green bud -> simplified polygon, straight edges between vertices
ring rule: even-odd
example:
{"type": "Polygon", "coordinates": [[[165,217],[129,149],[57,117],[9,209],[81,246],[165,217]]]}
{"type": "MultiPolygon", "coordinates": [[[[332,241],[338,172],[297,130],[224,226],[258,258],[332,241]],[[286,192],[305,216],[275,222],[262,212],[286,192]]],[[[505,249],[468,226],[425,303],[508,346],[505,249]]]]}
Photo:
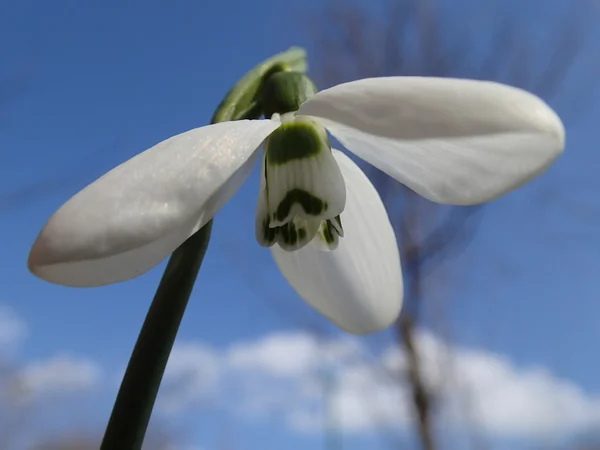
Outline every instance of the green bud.
{"type": "Polygon", "coordinates": [[[275,73],[265,80],[262,86],[260,95],[263,112],[265,118],[270,118],[274,113],[283,114],[297,111],[302,103],[315,94],[317,90],[311,79],[305,74],[292,71],[287,71],[283,70],[275,73]]]}
{"type": "Polygon", "coordinates": [[[223,99],[214,114],[211,123],[236,120],[243,118],[247,119],[260,117],[262,111],[262,107],[258,100],[259,93],[265,79],[275,73],[284,70],[290,70],[296,72],[306,72],[307,68],[306,59],[306,52],[302,49],[298,47],[292,47],[286,51],[278,54],[257,65],[242,78],[236,84],[227,94],[223,99]]]}

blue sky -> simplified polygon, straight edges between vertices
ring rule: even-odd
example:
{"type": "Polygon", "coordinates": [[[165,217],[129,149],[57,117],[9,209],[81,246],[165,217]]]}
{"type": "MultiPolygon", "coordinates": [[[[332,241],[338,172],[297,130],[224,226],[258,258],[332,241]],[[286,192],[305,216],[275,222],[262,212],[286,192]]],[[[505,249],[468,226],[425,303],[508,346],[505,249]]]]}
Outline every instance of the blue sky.
{"type": "MultiPolygon", "coordinates": [[[[102,369],[102,381],[88,397],[84,425],[102,430],[118,385],[117,376],[124,367],[164,265],[133,281],[90,290],[62,288],[40,281],[28,273],[25,263],[30,245],[49,215],[74,193],[112,167],[169,136],[207,123],[216,105],[235,81],[256,63],[294,44],[314,48],[306,24],[321,6],[317,0],[297,4],[271,0],[167,3],[126,1],[29,1],[4,3],[0,17],[0,83],[10,86],[9,93],[0,85],[0,142],[4,163],[0,167],[0,232],[3,237],[0,279],[0,301],[21,318],[28,332],[14,356],[23,366],[63,353],[89,358],[102,369]]],[[[556,378],[577,387],[591,397],[600,394],[600,371],[595,343],[600,340],[599,271],[600,226],[599,181],[594,171],[600,164],[594,141],[600,112],[595,101],[572,121],[567,117],[568,144],[566,153],[542,178],[488,206],[478,232],[465,254],[448,264],[452,281],[447,308],[454,342],[463,348],[475,348],[508,358],[516,371],[539,366],[556,378]]],[[[239,343],[257,342],[274,333],[291,333],[311,326],[330,336],[338,336],[333,328],[300,301],[277,272],[270,256],[253,239],[254,206],[258,183],[256,173],[217,217],[209,250],[179,335],[181,342],[200,342],[216,354],[225,354],[239,343]]],[[[320,448],[322,436],[285,427],[272,412],[258,420],[209,402],[186,413],[165,418],[167,424],[185,428],[187,444],[212,448],[223,426],[243,448],[320,448]]],[[[348,448],[368,448],[371,431],[357,434],[348,448]]],[[[579,65],[571,72],[571,85],[587,75],[579,65]]],[[[548,6],[544,15],[559,17],[560,8],[548,6]]],[[[468,2],[461,2],[453,17],[461,10],[469,11],[468,2]]],[[[569,105],[564,114],[577,110],[579,105],[569,105]]],[[[530,18],[531,11],[514,12],[530,18]]],[[[590,46],[597,52],[597,36],[590,46]]]]}

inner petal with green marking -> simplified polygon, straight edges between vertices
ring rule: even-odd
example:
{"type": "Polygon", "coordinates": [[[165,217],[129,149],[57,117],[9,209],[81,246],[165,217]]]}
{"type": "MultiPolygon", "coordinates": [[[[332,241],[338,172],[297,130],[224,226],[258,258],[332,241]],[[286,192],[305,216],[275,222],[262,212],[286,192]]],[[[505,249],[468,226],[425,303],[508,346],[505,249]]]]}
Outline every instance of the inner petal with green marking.
{"type": "Polygon", "coordinates": [[[321,126],[307,118],[300,117],[285,121],[268,138],[265,149],[265,172],[268,208],[272,215],[271,227],[281,226],[295,217],[301,217],[308,220],[321,219],[330,219],[340,214],[344,210],[346,196],[345,185],[341,172],[332,154],[325,129],[321,126]]]}
{"type": "Polygon", "coordinates": [[[340,217],[345,205],[346,197],[346,188],[342,174],[332,154],[326,132],[323,127],[306,117],[284,116],[281,126],[272,133],[266,141],[261,180],[261,191],[259,197],[256,220],[256,236],[259,243],[264,246],[270,246],[277,242],[283,249],[291,251],[300,248],[315,239],[319,248],[326,249],[333,249],[337,247],[338,237],[343,235],[340,217]]]}

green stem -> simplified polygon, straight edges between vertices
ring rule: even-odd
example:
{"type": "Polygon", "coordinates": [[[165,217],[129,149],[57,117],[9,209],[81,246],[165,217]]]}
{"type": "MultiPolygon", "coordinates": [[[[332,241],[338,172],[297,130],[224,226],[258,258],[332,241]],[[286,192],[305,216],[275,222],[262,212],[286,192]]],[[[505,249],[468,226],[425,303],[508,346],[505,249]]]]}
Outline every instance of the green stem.
{"type": "Polygon", "coordinates": [[[124,377],[101,445],[101,450],[141,449],[147,427],[162,378],[176,335],[209,242],[212,225],[212,220],[180,246],[171,256],[141,330],[132,354],[124,377]]]}

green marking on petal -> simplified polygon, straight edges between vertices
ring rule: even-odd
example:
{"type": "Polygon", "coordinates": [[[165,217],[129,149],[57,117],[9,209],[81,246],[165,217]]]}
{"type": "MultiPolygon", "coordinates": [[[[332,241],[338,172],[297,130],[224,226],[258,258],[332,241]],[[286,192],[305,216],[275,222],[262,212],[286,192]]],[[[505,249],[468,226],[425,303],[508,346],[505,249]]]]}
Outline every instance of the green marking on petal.
{"type": "Polygon", "coordinates": [[[289,246],[297,246],[298,241],[306,239],[306,230],[302,228],[297,228],[293,221],[278,228],[278,233],[282,241],[289,246]]]}
{"type": "Polygon", "coordinates": [[[319,129],[312,123],[300,121],[295,121],[288,123],[284,123],[271,134],[268,139],[266,149],[266,160],[268,164],[281,165],[294,160],[299,160],[318,156],[324,148],[328,148],[328,143],[326,134],[321,135],[319,129]]]}
{"type": "Polygon", "coordinates": [[[327,221],[331,223],[330,224],[335,230],[339,236],[343,237],[344,233],[340,215],[334,217],[331,221],[327,221]]]}
{"type": "Polygon", "coordinates": [[[270,221],[268,216],[262,221],[262,225],[261,229],[263,238],[263,243],[267,246],[272,246],[276,240],[277,230],[274,228],[269,227],[270,221]]]}
{"type": "Polygon", "coordinates": [[[323,236],[326,242],[329,244],[333,243],[335,240],[335,230],[331,224],[331,220],[327,220],[323,228],[323,236]]]}
{"type": "Polygon", "coordinates": [[[283,200],[280,202],[274,215],[276,220],[283,221],[288,215],[293,205],[297,203],[300,204],[306,215],[318,216],[325,212],[328,207],[327,202],[317,197],[306,191],[299,189],[294,189],[287,192],[287,193],[283,200]]]}
{"type": "Polygon", "coordinates": [[[302,240],[306,239],[306,230],[304,228],[300,228],[298,231],[298,237],[301,241],[302,240]]]}
{"type": "Polygon", "coordinates": [[[311,241],[316,231],[316,227],[312,227],[306,222],[302,223],[291,222],[276,228],[277,232],[277,242],[281,248],[287,251],[294,251],[303,247],[311,241]],[[308,228],[312,228],[312,231],[308,228]]]}

